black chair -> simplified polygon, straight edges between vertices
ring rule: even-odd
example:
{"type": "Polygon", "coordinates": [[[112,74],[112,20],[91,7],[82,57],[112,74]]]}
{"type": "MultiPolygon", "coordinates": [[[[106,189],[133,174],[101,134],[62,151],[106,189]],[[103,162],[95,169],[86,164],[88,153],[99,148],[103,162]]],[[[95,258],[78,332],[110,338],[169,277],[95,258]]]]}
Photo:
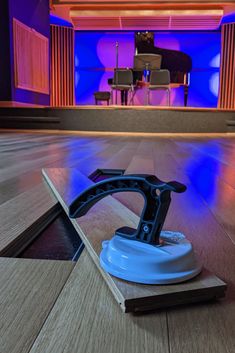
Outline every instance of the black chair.
{"type": "MultiPolygon", "coordinates": [[[[130,93],[130,101],[129,99],[130,104],[133,104],[134,92],[135,85],[134,84],[133,78],[133,74],[132,70],[128,69],[115,69],[113,82],[111,86],[111,97],[112,105],[114,101],[113,98],[113,92],[114,90],[119,91],[124,94],[125,98],[125,103],[128,104],[128,93],[130,93]]],[[[115,103],[117,104],[117,96],[116,99],[115,103]]]]}
{"type": "Polygon", "coordinates": [[[147,103],[149,106],[149,101],[150,91],[159,90],[166,90],[168,94],[168,104],[170,107],[170,74],[169,70],[152,70],[150,74],[150,78],[149,85],[147,91],[147,103]]]}

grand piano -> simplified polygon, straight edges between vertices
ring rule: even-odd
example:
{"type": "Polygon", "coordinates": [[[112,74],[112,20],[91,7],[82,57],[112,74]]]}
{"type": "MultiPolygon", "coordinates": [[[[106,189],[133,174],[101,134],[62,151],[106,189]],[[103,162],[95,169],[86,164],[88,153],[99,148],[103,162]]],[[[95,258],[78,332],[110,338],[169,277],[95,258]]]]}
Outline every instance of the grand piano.
{"type": "MultiPolygon", "coordinates": [[[[192,60],[190,56],[186,54],[181,51],[174,50],[161,48],[154,46],[154,32],[136,32],[135,35],[135,42],[136,52],[139,54],[157,54],[162,56],[161,69],[166,69],[170,71],[171,84],[172,88],[177,87],[184,86],[184,106],[187,106],[188,94],[188,89],[190,81],[189,78],[189,74],[192,68],[192,60]]],[[[141,81],[142,74],[138,71],[133,70],[134,81],[136,82],[141,81]]],[[[122,103],[127,101],[125,96],[125,92],[121,92],[122,94],[122,103]]],[[[110,79],[108,84],[112,84],[112,79],[110,79]]]]}
{"type": "Polygon", "coordinates": [[[173,87],[182,86],[184,87],[184,105],[187,106],[188,93],[189,81],[189,74],[192,68],[192,60],[190,56],[186,54],[181,51],[174,50],[161,48],[154,46],[154,32],[137,32],[135,35],[135,43],[136,49],[138,54],[157,54],[162,56],[161,69],[165,69],[169,70],[170,74],[171,82],[173,87]]]}

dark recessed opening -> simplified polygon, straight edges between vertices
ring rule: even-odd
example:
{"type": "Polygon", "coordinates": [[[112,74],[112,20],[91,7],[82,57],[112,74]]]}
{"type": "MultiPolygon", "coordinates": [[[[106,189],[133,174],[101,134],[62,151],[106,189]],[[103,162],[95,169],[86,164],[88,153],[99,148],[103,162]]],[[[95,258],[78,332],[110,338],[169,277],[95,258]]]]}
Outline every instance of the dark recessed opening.
{"type": "Polygon", "coordinates": [[[70,221],[64,211],[40,234],[18,257],[23,258],[42,259],[65,260],[72,260],[76,261],[81,253],[83,248],[83,244],[78,234],[72,225],[70,221]]]}
{"type": "MultiPolygon", "coordinates": [[[[71,223],[64,211],[62,211],[58,217],[42,232],[38,236],[31,244],[18,255],[18,257],[23,258],[42,259],[65,260],[72,260],[76,261],[80,255],[84,247],[84,246],[78,234],[71,223]]],[[[92,181],[97,182],[113,177],[123,175],[126,170],[118,169],[96,169],[89,177],[92,181]]]]}
{"type": "Polygon", "coordinates": [[[94,182],[98,182],[106,179],[109,178],[122,175],[124,174],[125,170],[121,169],[97,169],[89,176],[89,180],[90,179],[94,182]]]}

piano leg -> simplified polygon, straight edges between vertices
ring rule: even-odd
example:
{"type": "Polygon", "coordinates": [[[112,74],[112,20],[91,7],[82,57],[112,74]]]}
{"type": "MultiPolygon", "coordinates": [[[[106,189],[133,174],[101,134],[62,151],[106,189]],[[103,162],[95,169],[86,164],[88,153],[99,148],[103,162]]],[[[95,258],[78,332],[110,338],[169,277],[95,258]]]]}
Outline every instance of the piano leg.
{"type": "Polygon", "coordinates": [[[188,85],[185,85],[184,88],[184,106],[186,107],[187,106],[188,96],[188,85]]]}

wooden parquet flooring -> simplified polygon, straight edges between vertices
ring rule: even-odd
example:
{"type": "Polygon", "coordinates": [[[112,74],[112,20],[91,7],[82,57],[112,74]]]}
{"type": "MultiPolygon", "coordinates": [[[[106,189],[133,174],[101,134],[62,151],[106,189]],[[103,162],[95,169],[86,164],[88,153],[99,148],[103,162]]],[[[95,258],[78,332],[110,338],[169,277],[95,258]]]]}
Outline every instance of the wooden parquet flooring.
{"type": "MultiPolygon", "coordinates": [[[[205,136],[170,135],[166,136],[90,135],[25,132],[14,133],[2,131],[0,135],[0,253],[13,248],[11,256],[21,247],[34,236],[33,226],[40,215],[49,213],[58,207],[57,201],[42,178],[41,168],[75,168],[87,176],[98,168],[108,168],[125,169],[127,173],[148,173],[155,174],[162,180],[177,180],[187,185],[187,192],[173,197],[165,228],[183,231],[191,241],[206,267],[228,283],[226,298],[218,302],[189,305],[154,312],[144,315],[123,314],[114,300],[103,280],[85,250],[76,264],[70,262],[31,260],[8,258],[0,258],[1,263],[0,280],[2,290],[0,296],[0,353],[35,353],[107,352],[164,353],[235,353],[235,219],[234,215],[235,203],[235,137],[231,135],[205,136]]],[[[138,195],[127,195],[122,194],[114,196],[136,214],[140,213],[143,204],[138,195]]]]}

